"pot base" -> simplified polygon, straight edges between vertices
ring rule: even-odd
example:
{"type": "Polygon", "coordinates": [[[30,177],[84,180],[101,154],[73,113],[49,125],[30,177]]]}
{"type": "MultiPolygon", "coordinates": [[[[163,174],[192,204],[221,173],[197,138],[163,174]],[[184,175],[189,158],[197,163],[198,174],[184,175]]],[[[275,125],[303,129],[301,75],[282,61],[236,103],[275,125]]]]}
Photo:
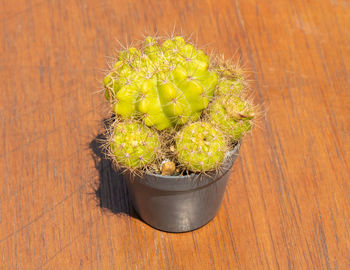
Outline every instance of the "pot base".
{"type": "MultiPolygon", "coordinates": [[[[175,230],[165,230],[158,227],[156,227],[151,224],[150,224],[141,218],[142,222],[143,222],[154,229],[156,229],[163,232],[170,233],[182,233],[191,232],[199,229],[203,227],[209,223],[214,219],[216,215],[214,217],[209,220],[205,223],[197,227],[189,229],[182,228],[178,228],[175,230]]],[[[136,212],[136,209],[135,210],[136,212]]]]}

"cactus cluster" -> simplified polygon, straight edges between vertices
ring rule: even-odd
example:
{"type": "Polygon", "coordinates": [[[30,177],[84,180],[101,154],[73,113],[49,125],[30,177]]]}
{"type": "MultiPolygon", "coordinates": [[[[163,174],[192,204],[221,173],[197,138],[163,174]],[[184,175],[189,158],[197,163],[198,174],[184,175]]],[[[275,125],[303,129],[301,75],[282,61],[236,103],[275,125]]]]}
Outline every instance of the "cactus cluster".
{"type": "Polygon", "coordinates": [[[222,164],[226,154],[235,143],[239,142],[242,138],[252,127],[255,114],[252,105],[245,97],[246,83],[242,76],[226,66],[219,63],[209,63],[209,58],[204,52],[185,42],[182,37],[177,37],[158,42],[157,38],[147,37],[142,48],[139,49],[132,47],[119,53],[116,63],[104,79],[105,95],[112,105],[116,120],[110,131],[107,144],[110,153],[117,165],[131,169],[138,169],[153,168],[153,172],[159,173],[204,172],[214,170],[222,164]]]}

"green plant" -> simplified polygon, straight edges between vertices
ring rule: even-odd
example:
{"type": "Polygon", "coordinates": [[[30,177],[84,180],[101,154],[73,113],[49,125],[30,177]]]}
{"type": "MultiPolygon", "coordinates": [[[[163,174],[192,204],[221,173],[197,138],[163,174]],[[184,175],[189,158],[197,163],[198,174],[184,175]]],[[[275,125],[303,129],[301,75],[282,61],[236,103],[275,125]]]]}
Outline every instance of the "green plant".
{"type": "Polygon", "coordinates": [[[216,88],[215,93],[216,96],[237,96],[241,95],[244,88],[244,80],[241,78],[224,78],[220,80],[216,88]]]}
{"type": "Polygon", "coordinates": [[[186,43],[182,37],[177,37],[165,40],[160,44],[157,39],[147,36],[141,49],[132,47],[119,53],[116,63],[104,79],[105,95],[112,105],[115,116],[115,122],[109,132],[106,146],[110,155],[117,165],[132,170],[149,170],[154,173],[171,174],[179,174],[191,172],[205,172],[214,170],[221,166],[227,154],[243,137],[253,126],[256,113],[253,105],[246,97],[247,83],[240,68],[236,65],[218,58],[209,61],[209,57],[201,50],[197,49],[190,43],[186,43]]]}
{"type": "Polygon", "coordinates": [[[233,141],[238,141],[252,128],[254,116],[254,112],[252,106],[248,101],[241,98],[242,97],[231,95],[233,96],[219,96],[210,106],[208,110],[209,114],[209,118],[208,120],[219,128],[233,141]]]}
{"type": "Polygon", "coordinates": [[[184,126],[176,136],[176,143],[177,155],[179,163],[182,166],[186,169],[195,172],[203,172],[212,170],[213,168],[217,168],[222,163],[228,148],[224,135],[219,129],[207,122],[197,122],[184,126]]]}
{"type": "Polygon", "coordinates": [[[105,77],[104,82],[106,88],[105,97],[112,102],[116,114],[125,118],[140,117],[147,126],[155,126],[159,131],[179,124],[183,124],[190,120],[194,121],[199,119],[202,110],[207,107],[213,95],[218,77],[216,72],[208,70],[209,62],[208,56],[180,37],[165,40],[160,46],[153,37],[146,37],[142,51],[132,47],[120,53],[117,61],[114,65],[113,70],[105,77]]]}
{"type": "Polygon", "coordinates": [[[107,146],[110,151],[110,156],[116,161],[118,165],[122,167],[138,169],[146,166],[156,160],[160,145],[158,134],[149,128],[136,121],[129,121],[123,122],[115,122],[113,126],[109,137],[107,146]]]}

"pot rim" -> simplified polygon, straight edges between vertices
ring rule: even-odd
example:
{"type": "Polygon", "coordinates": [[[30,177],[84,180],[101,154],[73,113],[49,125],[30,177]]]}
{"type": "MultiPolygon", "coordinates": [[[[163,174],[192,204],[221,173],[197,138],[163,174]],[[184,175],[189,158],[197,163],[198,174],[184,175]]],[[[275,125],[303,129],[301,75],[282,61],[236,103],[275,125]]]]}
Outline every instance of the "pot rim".
{"type": "Polygon", "coordinates": [[[128,174],[127,176],[128,180],[137,182],[141,184],[149,187],[155,189],[167,191],[187,191],[204,187],[217,181],[222,178],[225,174],[229,172],[232,166],[235,159],[235,155],[239,152],[240,144],[239,142],[232,151],[227,152],[225,159],[222,166],[221,165],[222,170],[212,171],[207,174],[195,173],[189,175],[175,176],[157,175],[159,174],[145,173],[144,175],[140,176],[128,174]]]}
{"type": "MultiPolygon", "coordinates": [[[[148,175],[163,179],[167,179],[167,182],[169,178],[172,179],[190,178],[202,175],[199,173],[194,173],[187,175],[169,176],[168,175],[154,174],[149,172],[145,172],[146,175],[148,175]]],[[[237,143],[234,148],[230,151],[226,153],[225,159],[223,163],[223,164],[227,162],[227,159],[231,157],[237,153],[240,147],[240,143],[237,143]]],[[[208,171],[209,173],[214,171],[208,171]]]]}

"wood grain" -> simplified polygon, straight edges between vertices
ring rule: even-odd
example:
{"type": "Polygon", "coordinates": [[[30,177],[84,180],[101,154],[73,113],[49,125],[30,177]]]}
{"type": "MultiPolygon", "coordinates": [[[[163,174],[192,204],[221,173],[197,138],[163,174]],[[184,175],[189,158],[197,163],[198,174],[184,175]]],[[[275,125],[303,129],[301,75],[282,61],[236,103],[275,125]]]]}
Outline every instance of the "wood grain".
{"type": "Polygon", "coordinates": [[[66,1],[52,0],[14,1],[0,0],[0,122],[1,126],[0,155],[0,269],[350,269],[350,78],[350,3],[346,0],[292,0],[271,1],[267,0],[147,1],[78,0],[66,1]],[[154,230],[139,220],[133,209],[124,183],[99,153],[96,139],[103,129],[103,120],[108,116],[108,107],[99,91],[108,58],[119,45],[118,40],[124,44],[148,34],[173,32],[174,26],[177,33],[192,34],[199,46],[206,46],[229,57],[239,56],[250,73],[256,101],[263,104],[266,115],[252,134],[246,138],[233,170],[221,209],[216,218],[206,226],[196,231],[183,234],[170,234],[154,230]]]}

